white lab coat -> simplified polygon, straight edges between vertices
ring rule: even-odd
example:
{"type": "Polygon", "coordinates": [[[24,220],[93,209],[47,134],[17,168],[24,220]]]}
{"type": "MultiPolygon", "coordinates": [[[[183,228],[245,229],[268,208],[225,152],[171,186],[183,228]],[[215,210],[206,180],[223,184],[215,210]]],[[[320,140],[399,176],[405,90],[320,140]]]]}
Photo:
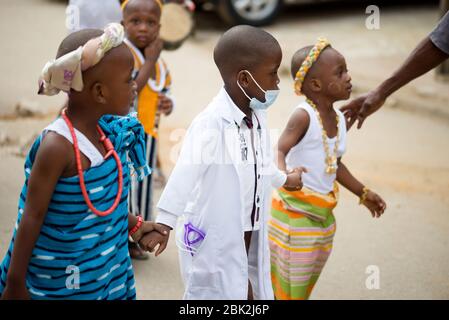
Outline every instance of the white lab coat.
{"type": "MultiPolygon", "coordinates": [[[[267,224],[271,202],[272,185],[277,188],[285,182],[286,176],[274,166],[268,130],[262,130],[263,167],[264,171],[259,182],[262,189],[262,200],[260,223],[260,230],[254,232],[248,257],[245,248],[243,225],[243,194],[240,189],[237,166],[240,155],[240,142],[236,127],[231,115],[231,100],[223,87],[207,108],[196,117],[188,130],[177,163],[158,202],[159,215],[155,221],[173,226],[180,215],[207,234],[199,246],[194,256],[184,250],[179,250],[181,269],[185,287],[184,299],[247,299],[248,277],[250,277],[255,299],[274,299],[270,275],[270,259],[267,232],[267,224]]],[[[256,114],[261,124],[262,129],[266,129],[266,112],[257,110],[256,114]]],[[[178,221],[181,225],[177,233],[178,240],[182,241],[184,232],[182,228],[185,221],[178,221]]]]}

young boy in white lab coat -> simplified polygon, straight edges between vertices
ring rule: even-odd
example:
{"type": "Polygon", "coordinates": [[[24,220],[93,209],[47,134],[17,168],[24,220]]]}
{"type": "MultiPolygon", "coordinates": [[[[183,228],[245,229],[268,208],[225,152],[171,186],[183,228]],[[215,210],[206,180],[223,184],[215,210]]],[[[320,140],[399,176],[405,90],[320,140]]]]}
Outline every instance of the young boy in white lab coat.
{"type": "MultiPolygon", "coordinates": [[[[187,132],[179,158],[157,206],[159,210],[157,222],[176,229],[176,242],[180,250],[181,270],[185,286],[184,299],[274,299],[270,276],[270,262],[267,232],[267,221],[272,187],[286,186],[292,188],[301,188],[301,180],[297,170],[287,173],[279,171],[274,165],[266,120],[266,109],[277,99],[279,78],[277,73],[282,57],[282,51],[277,41],[268,33],[260,29],[248,26],[237,26],[225,32],[214,49],[214,59],[225,84],[204,111],[195,118],[187,132]]],[[[158,243],[165,249],[168,236],[164,239],[154,232],[141,241],[151,252],[158,243]]]]}

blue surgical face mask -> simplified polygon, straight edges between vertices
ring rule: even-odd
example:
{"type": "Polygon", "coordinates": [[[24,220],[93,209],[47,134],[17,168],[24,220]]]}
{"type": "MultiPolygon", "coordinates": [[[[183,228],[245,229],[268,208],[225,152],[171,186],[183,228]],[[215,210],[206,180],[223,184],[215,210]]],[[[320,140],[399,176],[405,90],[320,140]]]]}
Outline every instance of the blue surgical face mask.
{"type": "Polygon", "coordinates": [[[265,97],[265,102],[260,102],[256,97],[250,98],[248,95],[237,80],[237,84],[242,91],[245,95],[250,101],[249,107],[253,110],[265,110],[269,108],[275,101],[280,91],[281,90],[265,90],[261,87],[248,70],[242,70],[248,73],[254,82],[263,93],[264,91],[265,97]]]}

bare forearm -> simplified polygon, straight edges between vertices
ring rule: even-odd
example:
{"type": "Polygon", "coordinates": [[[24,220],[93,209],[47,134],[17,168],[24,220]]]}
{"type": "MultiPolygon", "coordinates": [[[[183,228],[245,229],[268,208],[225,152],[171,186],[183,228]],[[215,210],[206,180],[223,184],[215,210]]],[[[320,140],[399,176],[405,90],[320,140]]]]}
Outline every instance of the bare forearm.
{"type": "Polygon", "coordinates": [[[129,231],[137,224],[138,220],[137,216],[134,215],[130,213],[128,215],[128,231],[129,231]]]}
{"type": "Polygon", "coordinates": [[[7,278],[8,285],[24,285],[30,259],[37,240],[39,236],[41,227],[43,222],[43,215],[37,214],[38,215],[30,214],[25,211],[20,223],[14,242],[11,260],[7,278]]]}
{"type": "Polygon", "coordinates": [[[140,94],[140,91],[144,88],[148,81],[150,77],[155,71],[155,62],[149,59],[145,61],[145,62],[142,66],[139,71],[139,73],[136,79],[137,86],[137,90],[140,94]]]}
{"type": "Polygon", "coordinates": [[[338,167],[337,174],[337,181],[344,187],[350,191],[354,194],[359,197],[362,195],[363,191],[364,185],[356,179],[342,162],[340,162],[338,167]]]}
{"type": "Polygon", "coordinates": [[[286,164],[285,153],[280,150],[278,150],[277,153],[277,165],[279,169],[285,172],[287,171],[286,164]]]}
{"type": "Polygon", "coordinates": [[[426,37],[412,52],[403,64],[386,80],[376,89],[386,98],[400,88],[416,78],[431,70],[443,62],[448,56],[447,54],[436,47],[432,42],[429,37],[426,37]]]}

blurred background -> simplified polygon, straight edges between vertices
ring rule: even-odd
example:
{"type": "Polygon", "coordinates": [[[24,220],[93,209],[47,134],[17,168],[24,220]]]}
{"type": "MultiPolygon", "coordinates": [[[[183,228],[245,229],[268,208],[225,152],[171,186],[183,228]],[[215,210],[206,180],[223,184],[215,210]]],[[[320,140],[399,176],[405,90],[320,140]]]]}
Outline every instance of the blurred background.
{"type": "MultiPolygon", "coordinates": [[[[373,220],[367,210],[359,206],[356,197],[343,190],[336,214],[338,228],[333,252],[312,295],[311,299],[449,299],[449,161],[449,83],[446,77],[432,71],[401,89],[390,98],[382,109],[366,121],[362,130],[352,129],[349,133],[345,163],[361,181],[383,196],[387,203],[387,211],[381,219],[373,220]],[[374,269],[379,275],[379,287],[373,288],[366,284],[374,269]]],[[[448,1],[329,1],[273,0],[208,0],[196,3],[194,32],[178,50],[161,52],[173,76],[173,93],[178,104],[172,115],[162,119],[160,151],[163,169],[167,177],[173,167],[183,134],[193,118],[204,108],[220,89],[221,80],[212,58],[213,47],[222,33],[232,24],[245,23],[260,25],[278,39],[283,50],[283,59],[280,71],[281,95],[269,112],[269,121],[274,143],[290,114],[300,100],[293,94],[293,83],[289,73],[291,56],[299,48],[314,43],[317,37],[324,36],[345,56],[353,84],[353,97],[365,92],[380,83],[398,67],[416,45],[434,28],[442,14],[441,5],[448,1]],[[372,13],[366,8],[375,4],[379,10],[379,25],[373,29],[367,21],[372,13]]],[[[55,56],[58,45],[68,33],[66,26],[67,0],[1,0],[0,31],[1,36],[0,85],[0,257],[4,255],[10,240],[16,216],[18,196],[24,180],[23,163],[30,142],[57,114],[66,99],[62,94],[54,97],[37,97],[37,79],[44,64],[55,56]]],[[[167,250],[159,257],[135,262],[138,299],[181,299],[183,291],[175,244],[172,240],[167,250]]]]}

